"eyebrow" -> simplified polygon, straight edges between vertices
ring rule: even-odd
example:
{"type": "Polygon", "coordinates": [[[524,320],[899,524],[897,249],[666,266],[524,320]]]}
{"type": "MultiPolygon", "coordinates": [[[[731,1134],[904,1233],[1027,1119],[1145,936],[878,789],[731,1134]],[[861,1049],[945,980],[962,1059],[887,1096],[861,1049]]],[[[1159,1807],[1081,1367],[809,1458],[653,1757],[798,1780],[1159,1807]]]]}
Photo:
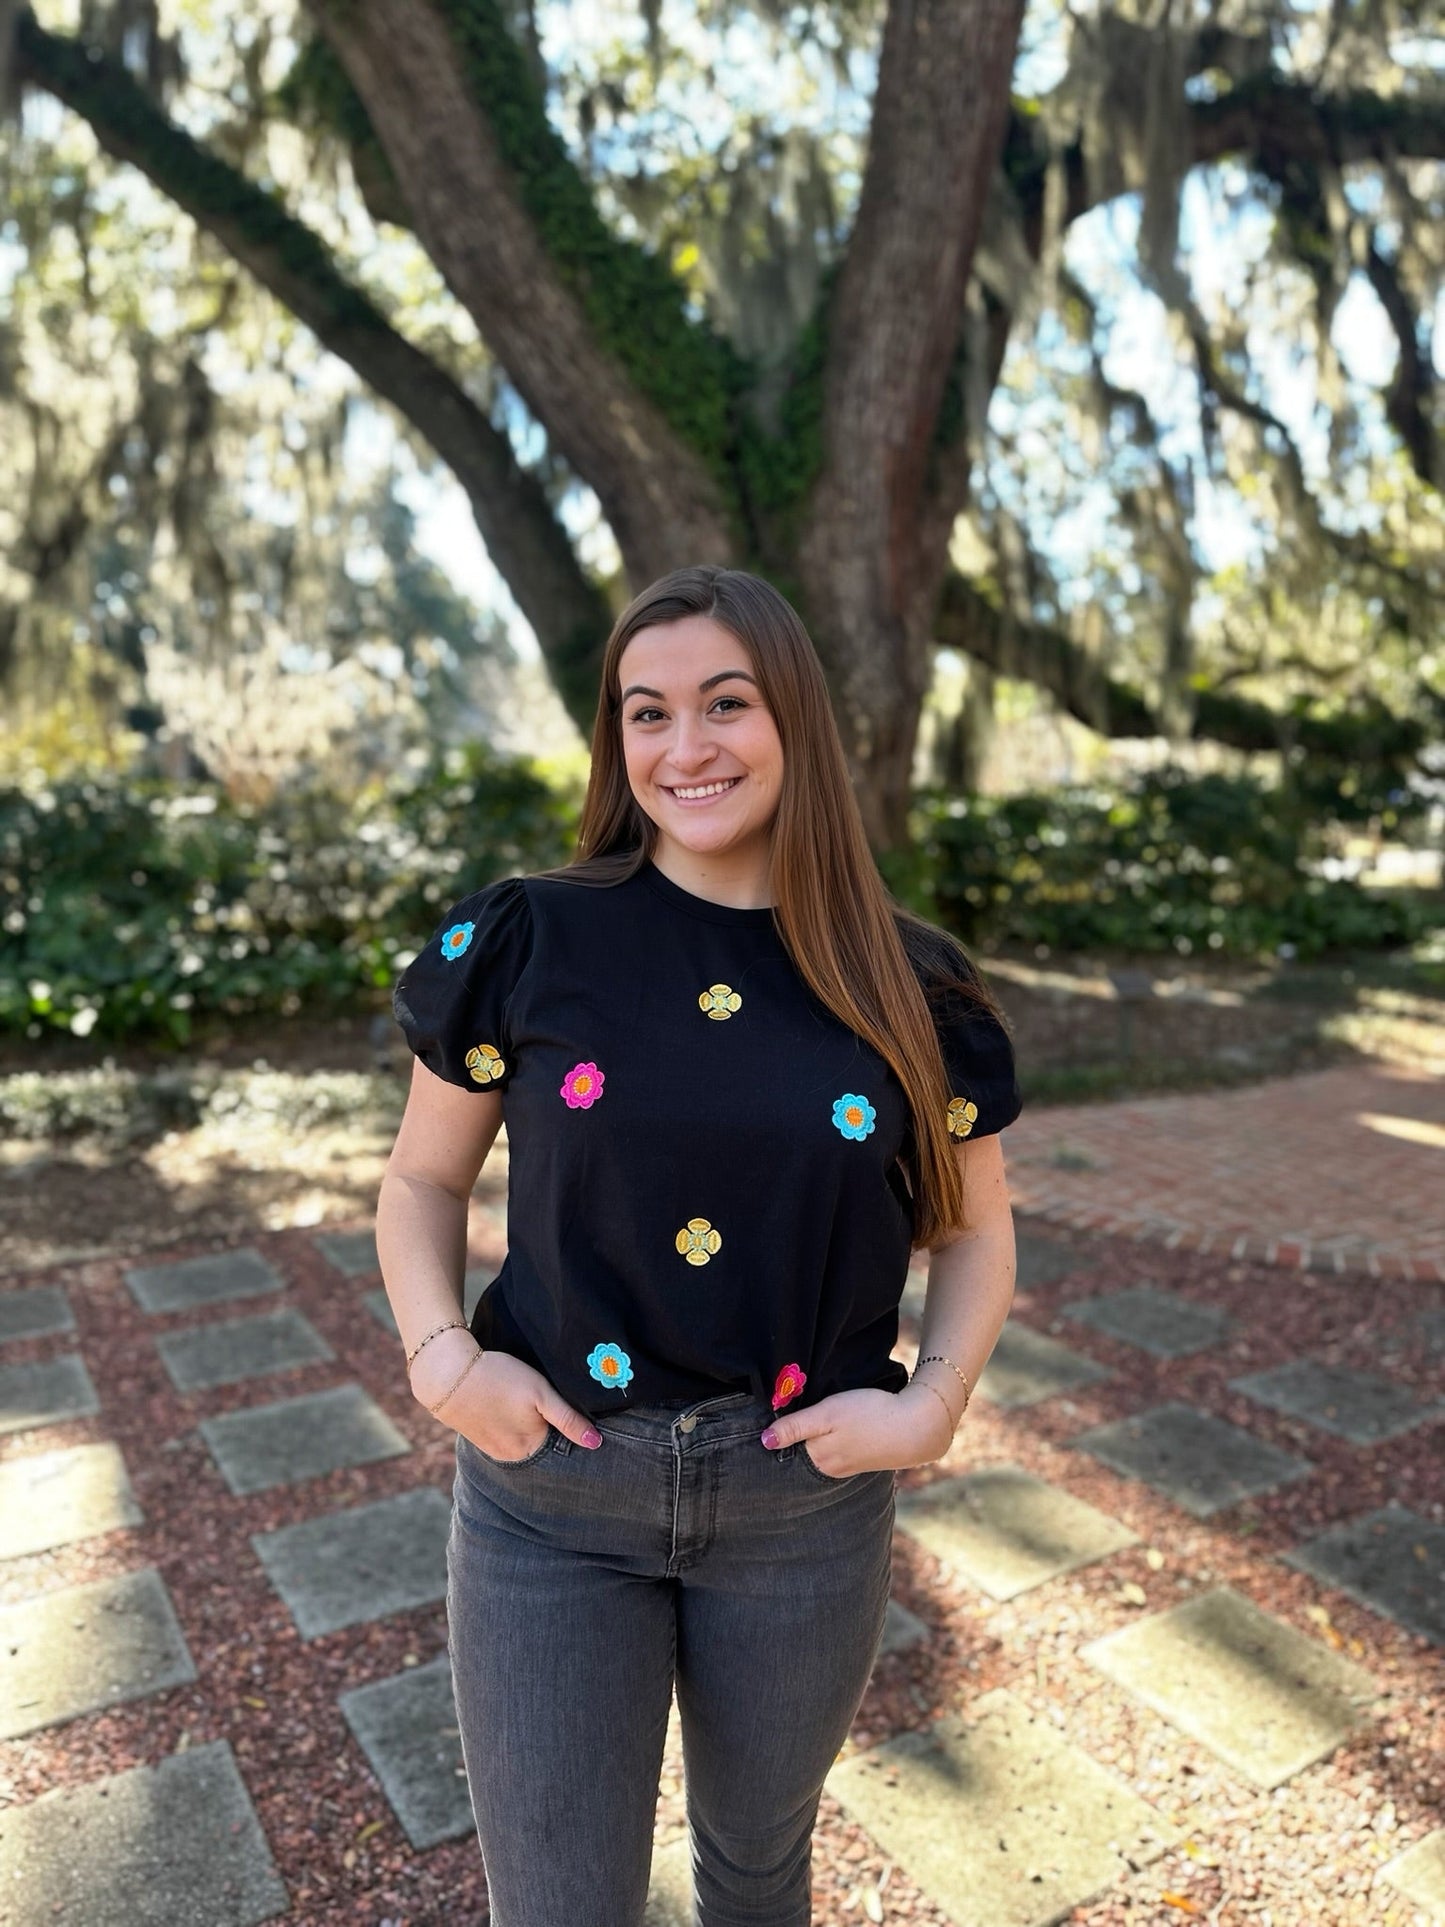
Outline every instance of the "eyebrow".
{"type": "MultiPolygon", "coordinates": [[[[749,674],[739,669],[727,669],[710,676],[698,685],[698,693],[705,693],[724,680],[735,678],[745,680],[757,687],[756,680],[749,674]]],[[[619,702],[625,702],[632,694],[641,694],[664,700],[663,692],[641,685],[634,684],[625,689],[619,698],[619,702]]]]}

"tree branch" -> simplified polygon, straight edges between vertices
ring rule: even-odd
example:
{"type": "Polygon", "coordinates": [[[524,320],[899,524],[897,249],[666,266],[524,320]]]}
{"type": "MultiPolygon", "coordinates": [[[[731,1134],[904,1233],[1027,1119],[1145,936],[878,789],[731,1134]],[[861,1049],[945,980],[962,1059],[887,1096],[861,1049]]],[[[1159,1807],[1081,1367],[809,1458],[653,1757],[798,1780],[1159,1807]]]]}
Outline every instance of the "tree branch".
{"type": "MultiPolygon", "coordinates": [[[[1160,718],[1142,694],[1114,677],[1063,633],[1044,624],[1023,622],[999,609],[962,576],[951,572],[945,583],[934,631],[938,641],[975,659],[996,673],[1029,681],[1051,694],[1060,708],[1099,733],[1112,737],[1152,737],[1165,733],[1160,718]]],[[[1413,763],[1439,730],[1376,705],[1355,705],[1326,717],[1288,713],[1206,688],[1197,692],[1193,735],[1249,752],[1276,752],[1293,746],[1325,760],[1362,760],[1400,766],[1413,763]]]]}
{"type": "Polygon", "coordinates": [[[1397,341],[1400,360],[1384,401],[1387,418],[1400,436],[1419,477],[1436,488],[1445,488],[1445,458],[1433,420],[1435,379],[1428,355],[1422,353],[1418,318],[1393,263],[1386,258],[1372,238],[1366,260],[1368,278],[1382,304],[1397,341]]]}
{"type": "MultiPolygon", "coordinates": [[[[1214,99],[1181,102],[1188,127],[1188,165],[1193,168],[1236,154],[1251,160],[1270,178],[1280,182],[1295,168],[1332,159],[1336,166],[1350,162],[1445,158],[1445,98],[1361,93],[1327,95],[1281,78],[1270,69],[1267,45],[1252,70],[1214,99]]],[[[1020,204],[1030,251],[1037,257],[1042,239],[1046,183],[1051,162],[1059,164],[1064,184],[1063,220],[1070,225],[1114,192],[1140,189],[1143,181],[1129,180],[1104,191],[1090,179],[1081,141],[1075,140],[1059,155],[1051,150],[1043,117],[1015,109],[1004,142],[1004,169],[1020,204]]],[[[1209,35],[1204,35],[1189,66],[1200,74],[1217,64],[1209,35]]]]}
{"type": "Polygon", "coordinates": [[[579,721],[596,705],[596,653],[611,623],[607,603],[585,576],[539,482],[517,464],[510,443],[446,372],[396,331],[366,295],[340,273],[321,239],[263,190],[172,123],[122,67],[73,40],[46,32],[27,8],[16,20],[15,49],[19,80],[51,93],[87,121],[102,147],[116,159],[134,165],[213,237],[422,435],[456,475],[468,497],[485,544],[554,669],[559,687],[579,721]]]}
{"type": "Polygon", "coordinates": [[[598,494],[631,576],[645,579],[685,562],[730,559],[736,539],[723,486],[729,452],[732,362],[724,347],[685,316],[682,290],[659,261],[610,234],[547,118],[534,81],[493,0],[310,0],[319,24],[367,111],[423,244],[554,445],[598,494]]]}

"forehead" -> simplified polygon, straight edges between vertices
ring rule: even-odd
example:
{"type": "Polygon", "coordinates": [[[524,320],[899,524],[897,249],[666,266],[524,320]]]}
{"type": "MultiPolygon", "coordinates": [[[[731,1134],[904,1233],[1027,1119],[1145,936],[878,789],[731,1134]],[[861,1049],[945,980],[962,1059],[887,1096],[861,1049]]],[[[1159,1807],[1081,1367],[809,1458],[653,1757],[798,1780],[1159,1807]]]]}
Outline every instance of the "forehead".
{"type": "Polygon", "coordinates": [[[618,661],[619,683],[624,689],[631,681],[644,681],[660,689],[669,681],[694,688],[703,678],[727,667],[753,671],[748,651],[738,639],[710,617],[690,615],[675,621],[651,626],[631,637],[618,661]]]}

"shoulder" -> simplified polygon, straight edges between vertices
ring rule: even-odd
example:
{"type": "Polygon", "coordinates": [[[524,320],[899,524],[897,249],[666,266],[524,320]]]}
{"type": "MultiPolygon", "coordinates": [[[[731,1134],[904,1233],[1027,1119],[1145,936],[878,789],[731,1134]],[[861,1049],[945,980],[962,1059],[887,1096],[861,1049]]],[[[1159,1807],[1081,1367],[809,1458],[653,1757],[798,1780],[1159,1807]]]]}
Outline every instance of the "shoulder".
{"type": "Polygon", "coordinates": [[[948,997],[949,991],[982,989],[980,974],[960,941],[939,927],[906,913],[895,912],[895,925],[909,962],[931,1002],[948,997]]]}

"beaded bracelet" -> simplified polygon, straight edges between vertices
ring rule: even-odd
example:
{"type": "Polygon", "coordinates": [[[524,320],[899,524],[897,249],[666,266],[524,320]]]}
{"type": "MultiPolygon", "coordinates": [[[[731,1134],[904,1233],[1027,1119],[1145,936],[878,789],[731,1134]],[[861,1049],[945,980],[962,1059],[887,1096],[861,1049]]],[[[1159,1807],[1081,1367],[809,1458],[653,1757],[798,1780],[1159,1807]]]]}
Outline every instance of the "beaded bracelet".
{"type": "Polygon", "coordinates": [[[406,1368],[409,1373],[412,1364],[422,1348],[433,1338],[441,1333],[450,1329],[470,1329],[462,1320],[453,1320],[438,1326],[428,1333],[406,1357],[406,1368]]]}

